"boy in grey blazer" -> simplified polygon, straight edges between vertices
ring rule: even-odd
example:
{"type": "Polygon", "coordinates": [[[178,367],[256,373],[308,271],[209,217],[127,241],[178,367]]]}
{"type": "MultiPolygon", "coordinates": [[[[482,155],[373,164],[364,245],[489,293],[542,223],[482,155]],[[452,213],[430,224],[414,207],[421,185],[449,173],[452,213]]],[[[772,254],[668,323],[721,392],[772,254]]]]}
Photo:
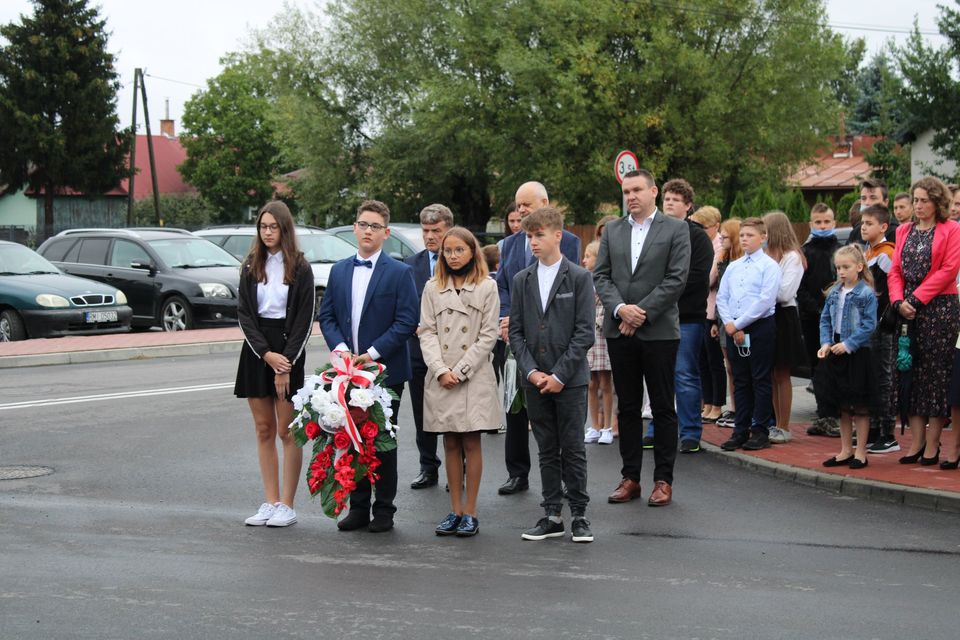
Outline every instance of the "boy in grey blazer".
{"type": "Polygon", "coordinates": [[[593,345],[595,316],[594,293],[591,273],[567,259],[560,252],[564,216],[557,210],[546,206],[528,215],[522,224],[537,263],[516,274],[512,283],[509,338],[523,381],[527,411],[538,446],[545,516],[532,528],[521,534],[524,540],[541,540],[565,535],[561,516],[563,497],[562,481],[566,484],[572,519],[572,538],[574,542],[592,542],[594,538],[584,514],[589,498],[586,491],[587,469],[583,432],[586,419],[587,391],[590,374],[585,352],[593,345]]]}

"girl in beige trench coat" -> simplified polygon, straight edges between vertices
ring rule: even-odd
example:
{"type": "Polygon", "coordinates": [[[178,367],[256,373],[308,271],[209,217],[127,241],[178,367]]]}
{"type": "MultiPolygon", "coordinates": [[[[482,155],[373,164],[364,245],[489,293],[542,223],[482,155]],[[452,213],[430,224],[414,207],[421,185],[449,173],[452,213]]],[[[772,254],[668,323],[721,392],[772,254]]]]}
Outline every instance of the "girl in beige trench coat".
{"type": "Polygon", "coordinates": [[[424,393],[424,430],[443,434],[446,470],[452,510],[436,528],[437,535],[473,536],[478,532],[477,499],[482,472],[481,432],[496,429],[503,413],[492,363],[492,352],[498,336],[499,297],[496,282],[490,278],[479,244],[471,232],[462,227],[452,227],[444,236],[434,278],[427,283],[422,297],[419,336],[424,359],[428,369],[424,393]],[[466,461],[466,496],[463,495],[464,457],[466,461]]]}

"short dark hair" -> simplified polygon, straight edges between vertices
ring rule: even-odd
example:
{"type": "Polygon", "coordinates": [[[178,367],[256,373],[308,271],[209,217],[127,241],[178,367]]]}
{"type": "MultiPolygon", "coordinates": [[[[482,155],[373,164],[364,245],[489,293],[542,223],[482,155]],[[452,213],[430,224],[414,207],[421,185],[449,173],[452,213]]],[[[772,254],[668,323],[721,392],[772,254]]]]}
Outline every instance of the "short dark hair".
{"type": "Polygon", "coordinates": [[[496,271],[500,260],[500,249],[495,244],[483,246],[481,250],[489,271],[491,272],[496,271]]]}
{"type": "Polygon", "coordinates": [[[564,229],[564,216],[559,210],[553,207],[543,207],[536,210],[525,217],[522,222],[522,229],[526,232],[534,232],[538,230],[543,229],[554,231],[564,229]]]}
{"type": "Polygon", "coordinates": [[[358,207],[356,211],[356,219],[358,219],[362,212],[369,211],[381,215],[384,220],[384,224],[389,225],[390,217],[390,211],[386,204],[380,201],[374,200],[364,200],[358,207]]]}
{"type": "Polygon", "coordinates": [[[884,181],[874,178],[868,178],[861,181],[859,188],[860,191],[865,188],[870,189],[880,189],[884,200],[888,199],[888,187],[884,181]]]}
{"type": "Polygon", "coordinates": [[[674,193],[681,196],[685,204],[691,205],[694,201],[694,191],[691,185],[685,180],[681,178],[675,178],[666,182],[661,189],[661,193],[674,193]]]}
{"type": "Polygon", "coordinates": [[[861,217],[868,216],[874,218],[878,224],[889,224],[890,220],[890,213],[888,208],[882,205],[872,205],[861,212],[861,217]]]}
{"type": "Polygon", "coordinates": [[[656,181],[652,173],[646,170],[642,169],[637,169],[626,173],[623,177],[624,179],[628,178],[643,177],[649,186],[656,186],[656,181]]]}
{"type": "Polygon", "coordinates": [[[959,190],[960,192],[960,185],[959,185],[955,183],[949,183],[951,184],[947,184],[948,189],[950,190],[951,194],[955,195],[959,190]]]}
{"type": "Polygon", "coordinates": [[[893,201],[901,200],[905,199],[912,202],[912,198],[910,193],[904,192],[898,192],[894,197],[893,201]]]}
{"type": "Polygon", "coordinates": [[[812,206],[810,213],[811,217],[813,214],[824,213],[830,211],[831,213],[833,212],[830,206],[822,202],[817,202],[812,206]]]}

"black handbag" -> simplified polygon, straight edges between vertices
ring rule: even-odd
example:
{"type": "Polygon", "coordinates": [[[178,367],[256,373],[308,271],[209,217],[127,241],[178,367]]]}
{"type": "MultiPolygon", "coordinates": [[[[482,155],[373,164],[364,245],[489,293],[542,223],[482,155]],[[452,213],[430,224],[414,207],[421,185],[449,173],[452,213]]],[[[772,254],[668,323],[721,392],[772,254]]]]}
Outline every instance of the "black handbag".
{"type": "Polygon", "coordinates": [[[889,333],[895,332],[899,323],[900,315],[897,307],[892,304],[888,304],[881,315],[879,321],[879,326],[882,331],[889,333]]]}

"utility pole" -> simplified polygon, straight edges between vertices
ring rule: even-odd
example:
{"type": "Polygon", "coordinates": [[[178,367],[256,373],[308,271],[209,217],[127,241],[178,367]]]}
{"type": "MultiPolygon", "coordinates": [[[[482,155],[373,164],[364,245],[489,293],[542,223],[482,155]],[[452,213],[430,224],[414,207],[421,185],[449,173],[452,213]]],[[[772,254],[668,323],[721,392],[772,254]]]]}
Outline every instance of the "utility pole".
{"type": "Polygon", "coordinates": [[[152,181],[152,185],[155,216],[155,223],[159,226],[163,226],[163,221],[161,216],[159,200],[158,183],[152,137],[150,128],[147,95],[142,70],[138,69],[140,80],[140,87],[144,113],[145,128],[148,145],[148,151],[152,181]]]}
{"type": "Polygon", "coordinates": [[[139,82],[141,69],[136,68],[134,75],[132,121],[132,131],[133,137],[130,150],[129,163],[128,198],[127,224],[128,228],[134,225],[133,216],[135,200],[134,195],[136,169],[136,146],[137,124],[137,106],[139,82]]]}

